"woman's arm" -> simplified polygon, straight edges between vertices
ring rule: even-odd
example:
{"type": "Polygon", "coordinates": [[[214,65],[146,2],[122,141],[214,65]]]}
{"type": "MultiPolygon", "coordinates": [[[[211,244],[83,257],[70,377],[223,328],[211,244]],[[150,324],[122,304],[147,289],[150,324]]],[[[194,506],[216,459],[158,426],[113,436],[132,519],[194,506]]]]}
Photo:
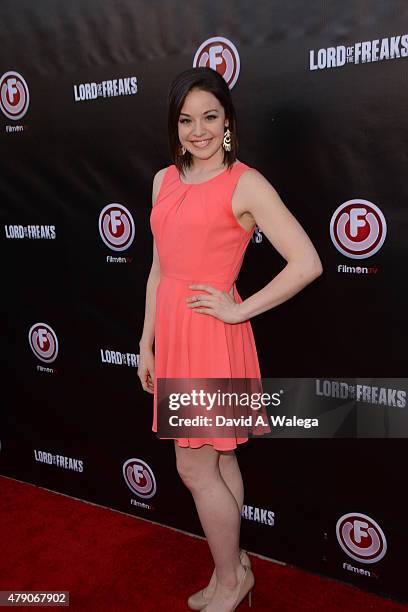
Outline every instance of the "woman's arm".
{"type": "MultiPolygon", "coordinates": [[[[156,293],[157,287],[160,280],[160,263],[156,245],[153,239],[153,259],[151,269],[148,278],[146,288],[145,313],[142,336],[139,342],[139,348],[146,347],[151,349],[154,341],[155,333],[156,293]]],[[[152,206],[154,206],[166,168],[164,168],[156,173],[153,180],[152,197],[152,206]]]]}
{"type": "Polygon", "coordinates": [[[154,242],[153,251],[154,249],[153,262],[148,278],[146,286],[145,313],[143,329],[142,335],[139,344],[140,348],[146,347],[151,349],[153,345],[155,334],[155,323],[156,301],[156,292],[158,284],[160,280],[160,268],[155,259],[158,259],[157,254],[157,250],[154,242]]]}
{"type": "Polygon", "coordinates": [[[243,301],[240,305],[240,319],[243,321],[274,307],[286,301],[323,273],[323,268],[317,252],[308,236],[300,224],[284,204],[275,189],[261,173],[253,168],[240,176],[233,198],[235,208],[251,213],[256,223],[260,227],[271,243],[287,262],[283,270],[272,279],[266,286],[243,301]]]}

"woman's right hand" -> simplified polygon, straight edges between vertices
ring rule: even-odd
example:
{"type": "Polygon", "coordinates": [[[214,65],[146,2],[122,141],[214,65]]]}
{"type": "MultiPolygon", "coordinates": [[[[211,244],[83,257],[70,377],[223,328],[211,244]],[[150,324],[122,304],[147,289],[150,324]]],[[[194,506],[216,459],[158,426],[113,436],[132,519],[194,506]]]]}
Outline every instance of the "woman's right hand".
{"type": "Polygon", "coordinates": [[[139,361],[139,365],[137,373],[141,381],[142,386],[144,390],[150,393],[154,394],[154,379],[155,357],[152,349],[148,347],[140,347],[139,361]]]}

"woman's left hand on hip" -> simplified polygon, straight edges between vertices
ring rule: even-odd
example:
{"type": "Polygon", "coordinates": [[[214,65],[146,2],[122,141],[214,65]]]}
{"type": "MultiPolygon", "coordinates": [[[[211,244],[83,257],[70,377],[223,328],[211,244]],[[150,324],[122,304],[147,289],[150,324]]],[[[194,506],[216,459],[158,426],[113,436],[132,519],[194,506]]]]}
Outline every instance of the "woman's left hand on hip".
{"type": "MultiPolygon", "coordinates": [[[[213,316],[226,323],[238,323],[242,321],[240,303],[236,302],[230,292],[225,292],[215,288],[210,285],[202,284],[189,285],[189,289],[200,289],[208,292],[209,295],[203,294],[193,295],[186,298],[187,305],[196,312],[213,316]]],[[[234,290],[232,286],[231,292],[234,290]]]]}

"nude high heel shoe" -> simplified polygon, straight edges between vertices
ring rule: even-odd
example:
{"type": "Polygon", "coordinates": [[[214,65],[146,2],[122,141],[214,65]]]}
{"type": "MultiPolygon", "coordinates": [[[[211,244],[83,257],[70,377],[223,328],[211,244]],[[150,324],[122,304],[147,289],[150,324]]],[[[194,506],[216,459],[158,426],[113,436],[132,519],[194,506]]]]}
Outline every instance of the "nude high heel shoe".
{"type": "Polygon", "coordinates": [[[239,591],[236,602],[234,606],[233,611],[237,610],[236,609],[246,596],[248,594],[248,606],[252,608],[252,590],[255,583],[254,575],[251,568],[247,566],[245,568],[245,572],[242,579],[239,591]]]}
{"type": "MultiPolygon", "coordinates": [[[[209,600],[204,593],[205,589],[202,589],[192,595],[188,599],[188,607],[193,610],[201,610],[205,607],[209,600]]],[[[251,568],[251,562],[249,557],[245,551],[241,549],[240,553],[240,557],[241,563],[244,567],[248,567],[251,568]]]]}
{"type": "MultiPolygon", "coordinates": [[[[245,570],[240,582],[239,587],[237,598],[231,612],[235,611],[236,609],[246,596],[248,594],[248,603],[249,607],[252,607],[252,591],[255,581],[255,579],[251,568],[247,566],[243,568],[245,570]]],[[[202,612],[206,611],[208,606],[206,605],[202,610],[202,612]]]]}

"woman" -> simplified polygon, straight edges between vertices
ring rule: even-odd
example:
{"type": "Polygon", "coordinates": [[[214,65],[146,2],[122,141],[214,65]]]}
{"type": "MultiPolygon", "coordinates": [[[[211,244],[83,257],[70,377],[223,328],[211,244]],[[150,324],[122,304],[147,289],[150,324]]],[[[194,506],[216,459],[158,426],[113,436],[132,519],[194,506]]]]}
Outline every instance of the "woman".
{"type": "MultiPolygon", "coordinates": [[[[138,374],[144,390],[154,394],[154,415],[152,431],[157,431],[157,378],[260,378],[258,359],[249,319],[288,300],[322,273],[322,266],[316,250],[301,226],[285,206],[274,188],[260,172],[237,159],[236,117],[228,85],[220,74],[210,68],[198,67],[184,71],[175,78],[169,90],[168,119],[169,140],[173,164],[157,172],[153,181],[151,226],[154,237],[153,261],[147,284],[144,327],[140,342],[140,358],[138,374]],[[246,247],[257,224],[287,263],[286,267],[262,289],[243,301],[239,295],[235,285],[246,247]]],[[[221,612],[233,610],[253,588],[254,580],[249,558],[239,547],[240,520],[244,494],[242,478],[234,449],[249,438],[174,438],[177,470],[191,492],[215,563],[215,568],[207,587],[189,597],[188,604],[191,609],[221,612]]]]}

